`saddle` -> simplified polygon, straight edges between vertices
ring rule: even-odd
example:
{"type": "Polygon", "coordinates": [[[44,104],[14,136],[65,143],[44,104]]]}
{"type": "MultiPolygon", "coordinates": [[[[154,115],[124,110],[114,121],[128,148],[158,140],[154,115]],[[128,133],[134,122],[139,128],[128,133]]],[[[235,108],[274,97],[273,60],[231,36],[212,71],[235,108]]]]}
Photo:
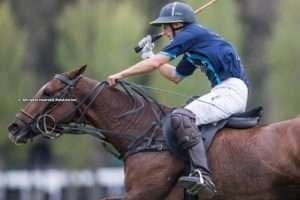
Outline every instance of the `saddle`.
{"type": "Polygon", "coordinates": [[[243,113],[241,113],[235,114],[226,119],[214,123],[203,125],[198,127],[201,132],[202,132],[203,136],[204,144],[206,148],[207,151],[213,139],[220,129],[225,128],[242,129],[246,129],[254,127],[258,124],[262,116],[263,111],[263,107],[260,106],[250,110],[243,113]]]}
{"type": "MultiPolygon", "coordinates": [[[[206,150],[208,151],[209,148],[214,138],[219,131],[224,128],[242,129],[246,129],[254,127],[258,124],[262,116],[263,111],[263,107],[260,106],[242,113],[235,114],[226,119],[220,120],[220,121],[204,125],[197,127],[200,129],[198,130],[202,132],[202,139],[203,139],[206,150]]],[[[172,153],[173,152],[174,153],[176,157],[180,159],[180,160],[187,161],[187,157],[185,156],[185,152],[182,151],[179,147],[176,140],[174,134],[172,132],[164,130],[165,138],[166,138],[166,142],[172,153]]]]}

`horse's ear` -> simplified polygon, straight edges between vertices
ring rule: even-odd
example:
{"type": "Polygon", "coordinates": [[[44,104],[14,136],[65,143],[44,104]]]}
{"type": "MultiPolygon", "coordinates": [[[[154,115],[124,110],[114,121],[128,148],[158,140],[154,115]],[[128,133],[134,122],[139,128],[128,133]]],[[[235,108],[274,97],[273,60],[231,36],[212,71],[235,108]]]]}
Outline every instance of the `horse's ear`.
{"type": "Polygon", "coordinates": [[[76,69],[69,72],[68,73],[69,78],[73,79],[80,75],[84,73],[87,67],[87,65],[84,65],[76,69]]]}

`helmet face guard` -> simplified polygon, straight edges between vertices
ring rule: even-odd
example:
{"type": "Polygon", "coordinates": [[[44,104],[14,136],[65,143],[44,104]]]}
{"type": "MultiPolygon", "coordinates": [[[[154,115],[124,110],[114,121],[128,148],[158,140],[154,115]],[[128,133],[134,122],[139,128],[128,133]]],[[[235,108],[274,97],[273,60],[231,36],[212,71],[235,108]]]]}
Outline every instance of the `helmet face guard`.
{"type": "Polygon", "coordinates": [[[157,26],[161,26],[162,24],[181,23],[189,24],[190,23],[196,23],[196,18],[193,9],[188,5],[184,3],[180,2],[174,2],[166,5],[162,8],[160,12],[159,17],[154,20],[155,21],[150,22],[151,25],[157,26]]]}

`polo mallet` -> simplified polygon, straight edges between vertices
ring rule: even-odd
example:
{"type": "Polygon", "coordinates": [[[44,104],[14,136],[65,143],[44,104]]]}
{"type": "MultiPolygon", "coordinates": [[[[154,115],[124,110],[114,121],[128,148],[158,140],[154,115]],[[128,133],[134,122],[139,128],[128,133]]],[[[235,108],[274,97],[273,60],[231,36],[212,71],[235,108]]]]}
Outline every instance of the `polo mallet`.
{"type": "MultiPolygon", "coordinates": [[[[211,5],[217,1],[218,0],[211,0],[205,4],[194,11],[195,14],[198,14],[211,5]]],[[[151,37],[151,41],[154,42],[161,38],[163,36],[163,32],[160,33],[152,36],[151,37]]],[[[135,52],[138,53],[143,49],[143,46],[136,46],[134,49],[135,52]]]]}

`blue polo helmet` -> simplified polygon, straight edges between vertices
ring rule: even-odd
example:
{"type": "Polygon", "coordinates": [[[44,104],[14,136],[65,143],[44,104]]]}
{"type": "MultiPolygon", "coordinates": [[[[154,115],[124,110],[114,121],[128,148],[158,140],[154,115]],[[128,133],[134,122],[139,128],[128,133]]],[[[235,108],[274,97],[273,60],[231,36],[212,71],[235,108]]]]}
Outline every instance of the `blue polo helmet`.
{"type": "Polygon", "coordinates": [[[196,23],[196,17],[192,8],[192,7],[185,3],[179,2],[172,2],[174,3],[170,3],[161,8],[160,12],[159,17],[154,20],[155,21],[150,22],[150,24],[155,26],[159,26],[163,24],[167,24],[176,23],[178,22],[187,24],[196,23]]]}

